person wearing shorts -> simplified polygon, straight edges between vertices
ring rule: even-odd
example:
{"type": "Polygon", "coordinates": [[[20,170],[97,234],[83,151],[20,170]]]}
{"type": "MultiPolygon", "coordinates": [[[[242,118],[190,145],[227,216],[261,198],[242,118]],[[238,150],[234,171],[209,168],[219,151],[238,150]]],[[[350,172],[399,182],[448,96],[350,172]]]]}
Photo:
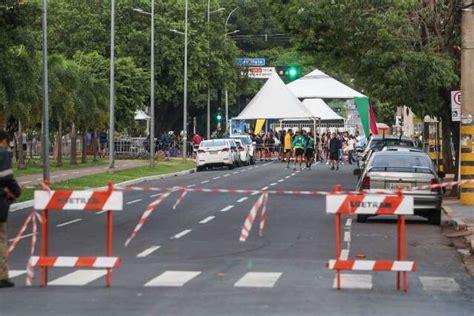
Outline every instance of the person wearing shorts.
{"type": "Polygon", "coordinates": [[[315,155],[315,141],[313,137],[312,138],[312,133],[308,133],[307,136],[306,146],[305,151],[305,155],[306,167],[309,169],[311,169],[311,165],[313,164],[315,155]]]}
{"type": "Polygon", "coordinates": [[[299,131],[297,131],[294,139],[292,145],[293,150],[295,154],[294,168],[292,169],[296,170],[296,164],[299,163],[300,170],[302,170],[302,162],[305,151],[306,144],[305,137],[301,135],[299,131]]]}
{"type": "Polygon", "coordinates": [[[290,168],[290,164],[292,152],[292,139],[293,133],[291,129],[289,129],[284,138],[284,152],[285,158],[287,161],[287,168],[290,168]]]}

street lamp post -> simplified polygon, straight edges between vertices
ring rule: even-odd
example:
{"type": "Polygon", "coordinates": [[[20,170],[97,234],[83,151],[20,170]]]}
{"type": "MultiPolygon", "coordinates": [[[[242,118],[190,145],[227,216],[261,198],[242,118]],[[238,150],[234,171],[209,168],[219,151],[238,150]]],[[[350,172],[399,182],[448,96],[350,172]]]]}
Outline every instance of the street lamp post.
{"type": "Polygon", "coordinates": [[[43,180],[49,180],[49,111],[49,103],[48,80],[48,62],[47,39],[47,0],[42,0],[42,25],[43,47],[43,120],[42,124],[43,130],[42,140],[43,146],[42,154],[43,162],[43,180]]]}
{"type": "MultiPolygon", "coordinates": [[[[225,92],[225,117],[226,127],[226,131],[229,131],[229,113],[228,94],[228,90],[226,87],[225,92]]],[[[230,12],[225,22],[225,32],[224,36],[226,39],[227,35],[230,35],[235,34],[239,32],[239,30],[236,30],[232,32],[227,33],[227,27],[229,20],[233,13],[237,11],[239,8],[240,7],[236,7],[230,12]]]]}
{"type": "Polygon", "coordinates": [[[114,109],[115,97],[114,74],[115,66],[114,55],[115,33],[115,0],[111,0],[111,35],[110,58],[110,85],[109,108],[109,156],[109,170],[112,171],[114,170],[114,144],[115,124],[114,109]]]}
{"type": "Polygon", "coordinates": [[[212,11],[210,9],[210,0],[208,0],[207,9],[207,27],[208,45],[207,50],[208,48],[208,76],[207,103],[207,131],[206,136],[207,134],[207,139],[210,139],[210,127],[211,123],[210,98],[210,14],[220,12],[226,9],[220,8],[216,10],[212,11]]]}
{"type": "Polygon", "coordinates": [[[187,83],[188,69],[187,64],[188,58],[187,54],[188,44],[188,0],[185,0],[185,21],[184,42],[185,40],[184,47],[184,72],[183,103],[183,132],[182,143],[183,141],[182,150],[183,160],[186,160],[187,156],[187,83]]]}
{"type": "Polygon", "coordinates": [[[154,60],[155,56],[154,49],[154,14],[155,6],[154,1],[151,1],[151,13],[138,8],[134,9],[133,10],[142,14],[151,15],[151,22],[150,29],[151,27],[150,44],[151,49],[150,60],[151,65],[150,68],[150,112],[151,116],[150,131],[150,167],[154,169],[155,163],[155,127],[155,68],[155,64],[154,60]]]}

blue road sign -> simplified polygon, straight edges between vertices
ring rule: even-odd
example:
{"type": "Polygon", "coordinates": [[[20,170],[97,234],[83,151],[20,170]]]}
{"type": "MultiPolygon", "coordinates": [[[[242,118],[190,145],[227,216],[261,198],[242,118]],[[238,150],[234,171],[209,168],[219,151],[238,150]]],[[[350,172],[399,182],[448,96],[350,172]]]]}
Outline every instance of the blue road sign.
{"type": "Polygon", "coordinates": [[[239,66],[265,66],[266,62],[265,58],[238,58],[237,57],[236,62],[239,66]]]}

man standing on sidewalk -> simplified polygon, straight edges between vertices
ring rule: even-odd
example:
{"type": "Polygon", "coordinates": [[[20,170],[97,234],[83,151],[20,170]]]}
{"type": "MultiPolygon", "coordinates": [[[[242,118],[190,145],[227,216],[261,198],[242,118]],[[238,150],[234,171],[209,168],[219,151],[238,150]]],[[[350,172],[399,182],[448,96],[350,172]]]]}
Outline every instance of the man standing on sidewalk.
{"type": "Polygon", "coordinates": [[[10,153],[8,151],[8,135],[4,130],[0,130],[0,288],[13,287],[14,283],[9,280],[7,258],[8,254],[7,231],[7,220],[11,201],[18,197],[22,191],[14,178],[10,153]]]}

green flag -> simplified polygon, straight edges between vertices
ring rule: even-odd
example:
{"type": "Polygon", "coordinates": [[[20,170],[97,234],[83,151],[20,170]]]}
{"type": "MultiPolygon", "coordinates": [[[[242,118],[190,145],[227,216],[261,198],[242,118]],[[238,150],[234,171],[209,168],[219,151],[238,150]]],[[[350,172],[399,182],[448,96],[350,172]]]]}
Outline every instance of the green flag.
{"type": "Polygon", "coordinates": [[[357,109],[359,113],[362,124],[364,129],[365,135],[367,137],[369,137],[370,133],[370,118],[369,109],[370,109],[369,105],[369,101],[368,97],[355,97],[354,99],[357,109]]]}

